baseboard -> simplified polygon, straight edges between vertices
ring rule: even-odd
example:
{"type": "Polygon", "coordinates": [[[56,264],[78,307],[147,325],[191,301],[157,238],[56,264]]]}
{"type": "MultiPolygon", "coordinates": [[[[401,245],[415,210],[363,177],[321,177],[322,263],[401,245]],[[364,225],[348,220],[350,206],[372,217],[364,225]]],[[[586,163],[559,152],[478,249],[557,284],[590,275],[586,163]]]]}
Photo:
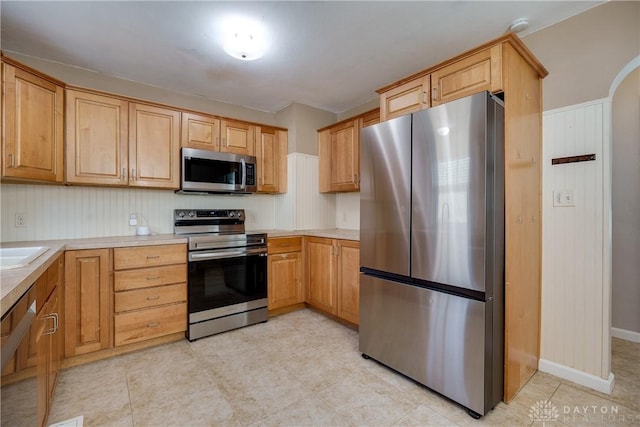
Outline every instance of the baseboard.
{"type": "Polygon", "coordinates": [[[615,381],[613,373],[610,373],[607,379],[603,379],[597,376],[566,366],[544,359],[540,359],[538,366],[539,370],[584,386],[606,394],[611,394],[615,381]]]}
{"type": "Polygon", "coordinates": [[[617,328],[611,326],[611,336],[629,341],[636,343],[640,343],[640,332],[631,331],[617,328]]]}

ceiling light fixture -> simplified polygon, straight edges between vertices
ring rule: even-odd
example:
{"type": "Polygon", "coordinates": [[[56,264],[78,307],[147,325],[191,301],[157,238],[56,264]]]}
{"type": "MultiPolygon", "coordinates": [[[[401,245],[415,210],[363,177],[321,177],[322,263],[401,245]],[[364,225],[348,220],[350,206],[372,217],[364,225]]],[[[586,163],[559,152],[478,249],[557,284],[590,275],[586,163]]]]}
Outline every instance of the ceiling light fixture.
{"type": "Polygon", "coordinates": [[[246,61],[258,59],[262,57],[266,50],[266,45],[264,36],[264,32],[258,24],[249,20],[236,18],[225,22],[223,47],[226,53],[235,58],[246,61]]]}
{"type": "Polygon", "coordinates": [[[515,33],[517,33],[526,30],[529,26],[529,22],[527,18],[520,18],[516,20],[510,25],[509,30],[515,33]]]}

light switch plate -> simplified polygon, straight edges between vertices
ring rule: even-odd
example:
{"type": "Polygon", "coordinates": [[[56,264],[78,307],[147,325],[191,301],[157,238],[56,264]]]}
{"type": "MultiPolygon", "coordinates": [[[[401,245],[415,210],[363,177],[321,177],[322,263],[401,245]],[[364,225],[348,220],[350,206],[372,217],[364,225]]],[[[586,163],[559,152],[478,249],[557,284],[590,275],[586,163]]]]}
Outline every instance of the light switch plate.
{"type": "Polygon", "coordinates": [[[564,189],[562,190],[554,190],[553,195],[553,207],[575,207],[574,195],[574,191],[571,189],[564,189]]]}

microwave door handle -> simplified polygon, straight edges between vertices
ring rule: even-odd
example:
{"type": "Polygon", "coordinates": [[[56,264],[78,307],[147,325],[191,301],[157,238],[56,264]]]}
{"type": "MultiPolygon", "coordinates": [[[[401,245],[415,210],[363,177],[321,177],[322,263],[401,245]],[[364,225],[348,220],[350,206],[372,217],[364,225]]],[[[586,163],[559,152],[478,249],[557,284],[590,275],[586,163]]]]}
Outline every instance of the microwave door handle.
{"type": "Polygon", "coordinates": [[[246,163],[244,159],[241,159],[242,171],[242,176],[241,189],[246,189],[246,173],[247,175],[246,163]]]}

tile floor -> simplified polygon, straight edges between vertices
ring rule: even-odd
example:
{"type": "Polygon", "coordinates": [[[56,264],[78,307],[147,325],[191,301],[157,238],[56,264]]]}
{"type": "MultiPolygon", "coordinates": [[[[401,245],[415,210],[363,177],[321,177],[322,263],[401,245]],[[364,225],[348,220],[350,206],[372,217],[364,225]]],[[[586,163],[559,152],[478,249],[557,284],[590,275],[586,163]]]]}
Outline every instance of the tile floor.
{"type": "Polygon", "coordinates": [[[543,373],[537,373],[510,405],[502,403],[477,422],[466,414],[466,410],[371,360],[364,360],[359,353],[357,332],[310,310],[302,310],[273,318],[269,322],[206,338],[190,343],[186,340],[64,370],[60,375],[49,424],[84,414],[84,426],[439,426],[479,424],[512,426],[544,424],[530,417],[532,404],[547,400],[556,408],[557,419],[544,425],[640,425],[640,345],[614,339],[613,369],[616,376],[616,388],[611,397],[543,373]]]}

